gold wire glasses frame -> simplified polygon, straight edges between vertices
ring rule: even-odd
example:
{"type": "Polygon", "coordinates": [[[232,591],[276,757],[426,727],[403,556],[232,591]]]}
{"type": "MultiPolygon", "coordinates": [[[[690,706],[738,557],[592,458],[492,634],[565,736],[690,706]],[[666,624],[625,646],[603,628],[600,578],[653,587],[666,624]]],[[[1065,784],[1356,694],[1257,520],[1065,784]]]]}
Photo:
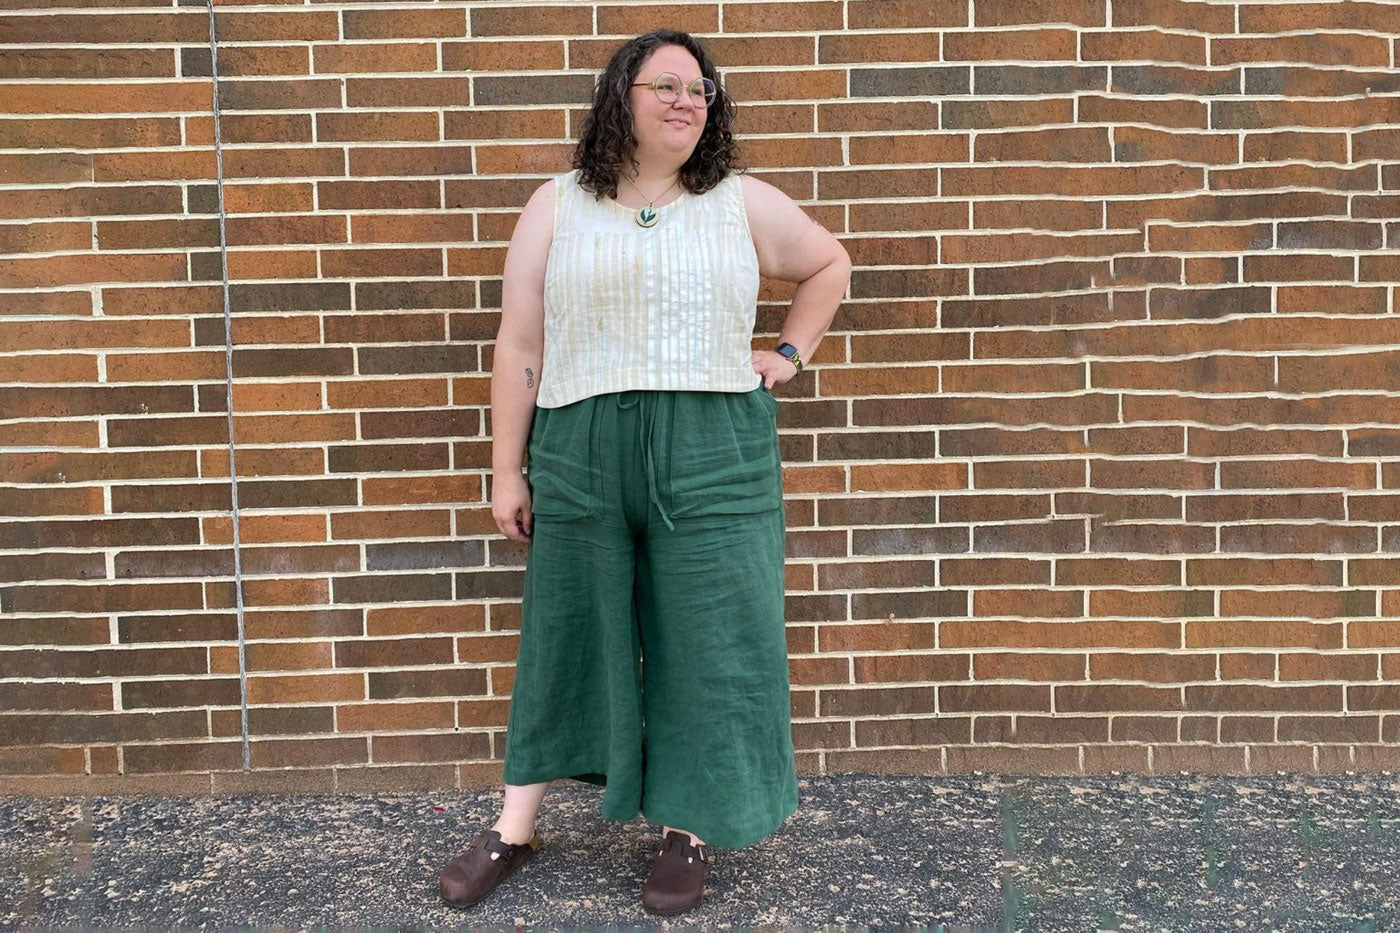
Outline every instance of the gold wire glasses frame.
{"type": "MultiPolygon", "coordinates": [[[[659,100],[666,104],[674,103],[678,98],[682,82],[679,76],[672,73],[661,73],[650,82],[634,82],[631,86],[644,86],[651,87],[659,100]]],[[[717,92],[715,84],[711,79],[698,76],[688,87],[692,101],[699,105],[707,106],[714,101],[717,92]]]]}

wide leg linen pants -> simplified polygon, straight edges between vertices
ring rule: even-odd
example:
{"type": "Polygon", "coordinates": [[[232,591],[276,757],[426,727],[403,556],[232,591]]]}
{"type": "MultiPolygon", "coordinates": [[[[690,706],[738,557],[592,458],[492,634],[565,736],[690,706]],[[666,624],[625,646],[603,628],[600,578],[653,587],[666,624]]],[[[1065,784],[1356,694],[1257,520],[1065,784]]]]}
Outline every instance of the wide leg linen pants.
{"type": "Polygon", "coordinates": [[[528,475],[535,521],[525,575],[519,651],[508,719],[503,780],[512,785],[568,778],[604,786],[602,817],[625,822],[641,811],[650,822],[687,829],[711,845],[740,849],[774,832],[798,806],[784,618],[785,511],[776,425],[777,401],[761,384],[747,393],[633,390],[599,395],[554,409],[536,408],[528,440],[528,475]]]}

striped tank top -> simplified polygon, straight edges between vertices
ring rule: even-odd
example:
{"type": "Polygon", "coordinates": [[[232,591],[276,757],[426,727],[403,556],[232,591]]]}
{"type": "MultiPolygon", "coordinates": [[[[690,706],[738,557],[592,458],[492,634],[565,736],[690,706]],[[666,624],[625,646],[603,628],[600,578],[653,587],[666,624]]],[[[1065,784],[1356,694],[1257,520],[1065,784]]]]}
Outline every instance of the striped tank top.
{"type": "Polygon", "coordinates": [[[577,169],[556,177],[553,240],[549,248],[544,291],[544,351],[537,406],[552,409],[598,394],[636,389],[748,392],[763,382],[750,363],[759,280],[757,255],[748,226],[740,175],[733,173],[700,196],[683,190],[679,198],[657,208],[659,219],[650,229],[637,225],[634,211],[579,187],[577,169]]]}

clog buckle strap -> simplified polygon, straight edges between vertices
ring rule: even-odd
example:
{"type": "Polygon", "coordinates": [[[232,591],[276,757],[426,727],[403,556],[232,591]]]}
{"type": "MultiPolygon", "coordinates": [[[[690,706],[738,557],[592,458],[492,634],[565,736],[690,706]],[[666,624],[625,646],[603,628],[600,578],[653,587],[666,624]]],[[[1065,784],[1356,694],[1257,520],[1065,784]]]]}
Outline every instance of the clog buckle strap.
{"type": "MultiPolygon", "coordinates": [[[[673,831],[668,837],[675,836],[676,845],[680,848],[682,853],[686,855],[688,863],[692,863],[697,856],[706,865],[710,864],[710,859],[703,845],[697,846],[673,831]]],[[[658,850],[658,856],[664,854],[666,850],[664,844],[662,849],[658,850]]]]}
{"type": "MultiPolygon", "coordinates": [[[[510,856],[522,846],[504,842],[498,832],[491,831],[487,833],[483,848],[491,853],[492,860],[510,856]]],[[[528,843],[522,845],[528,846],[528,843]]]]}

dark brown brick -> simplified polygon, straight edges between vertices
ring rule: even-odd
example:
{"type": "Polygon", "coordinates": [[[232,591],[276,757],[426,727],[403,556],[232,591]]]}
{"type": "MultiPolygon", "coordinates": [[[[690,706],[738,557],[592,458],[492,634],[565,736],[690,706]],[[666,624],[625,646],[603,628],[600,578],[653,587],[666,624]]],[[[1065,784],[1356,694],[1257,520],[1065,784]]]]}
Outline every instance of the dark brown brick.
{"type": "Polygon", "coordinates": [[[891,687],[887,688],[836,689],[822,690],[819,715],[856,717],[864,715],[886,715],[906,713],[935,713],[935,687],[891,687]]]}

